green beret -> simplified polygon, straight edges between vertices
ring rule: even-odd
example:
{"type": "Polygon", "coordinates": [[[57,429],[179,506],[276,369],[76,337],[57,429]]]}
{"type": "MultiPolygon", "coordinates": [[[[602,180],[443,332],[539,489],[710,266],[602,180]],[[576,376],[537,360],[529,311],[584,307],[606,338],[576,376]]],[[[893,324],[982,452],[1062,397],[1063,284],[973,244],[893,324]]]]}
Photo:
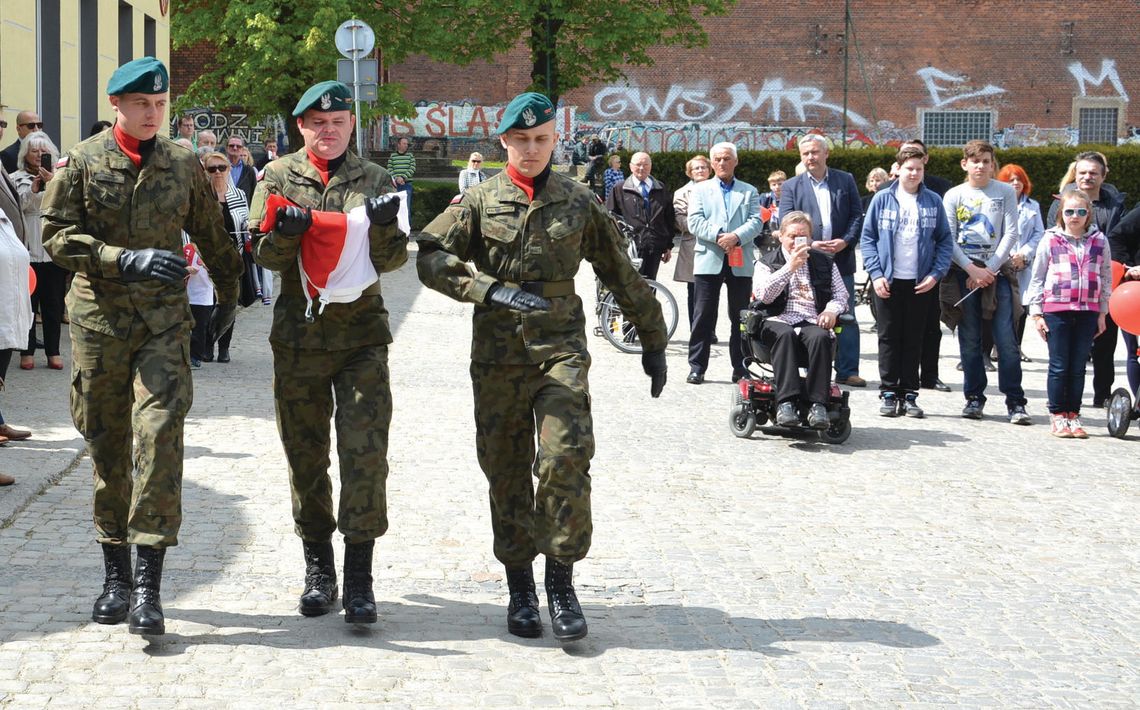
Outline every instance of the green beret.
{"type": "Polygon", "coordinates": [[[299,117],[307,110],[311,109],[322,112],[346,111],[351,110],[352,92],[346,85],[340,82],[331,80],[318,83],[309,88],[302,96],[296,105],[292,113],[293,117],[299,117]]]}
{"type": "Polygon", "coordinates": [[[106,93],[111,96],[123,95],[128,93],[157,94],[166,93],[169,88],[169,74],[163,63],[154,57],[146,56],[124,64],[115,70],[108,83],[106,93]]]}
{"type": "Polygon", "coordinates": [[[495,134],[502,134],[513,128],[524,129],[532,128],[554,120],[555,116],[554,107],[549,98],[544,95],[533,92],[525,92],[515,97],[507,106],[495,134]]]}

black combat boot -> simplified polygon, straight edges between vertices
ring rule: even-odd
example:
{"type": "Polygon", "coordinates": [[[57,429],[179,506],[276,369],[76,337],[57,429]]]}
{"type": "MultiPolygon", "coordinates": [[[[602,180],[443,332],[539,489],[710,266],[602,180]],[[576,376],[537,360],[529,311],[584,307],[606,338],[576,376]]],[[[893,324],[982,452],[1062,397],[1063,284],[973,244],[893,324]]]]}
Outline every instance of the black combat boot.
{"type": "Polygon", "coordinates": [[[92,614],[92,620],[101,624],[118,624],[126,619],[130,608],[130,597],[133,586],[131,563],[131,549],[129,545],[120,545],[102,544],[105,570],[105,580],[102,594],[95,602],[92,614]]]}
{"type": "Polygon", "coordinates": [[[219,347],[218,352],[216,359],[216,363],[222,363],[222,364],[231,362],[231,360],[229,352],[229,348],[223,348],[219,347]]]}
{"type": "Polygon", "coordinates": [[[508,629],[511,634],[527,638],[539,637],[542,633],[542,625],[532,568],[529,563],[525,568],[510,569],[506,570],[510,599],[508,609],[508,629]]]}
{"type": "Polygon", "coordinates": [[[343,602],[346,623],[376,623],[377,613],[372,586],[372,560],[374,545],[374,540],[360,543],[345,543],[344,575],[345,591],[343,602]]]}
{"type": "Polygon", "coordinates": [[[319,616],[329,613],[338,596],[338,590],[333,547],[331,542],[303,542],[303,549],[306,566],[305,588],[300,598],[300,613],[305,616],[319,616]]]}
{"type": "Polygon", "coordinates": [[[545,572],[545,586],[547,595],[553,634],[558,641],[570,641],[580,639],[587,635],[587,625],[572,584],[573,565],[566,565],[547,556],[545,572]]]}
{"type": "Polygon", "coordinates": [[[138,545],[137,549],[136,584],[131,595],[131,608],[129,616],[129,632],[133,634],[152,635],[161,635],[165,633],[164,619],[160,596],[161,578],[165,549],[138,545]]]}

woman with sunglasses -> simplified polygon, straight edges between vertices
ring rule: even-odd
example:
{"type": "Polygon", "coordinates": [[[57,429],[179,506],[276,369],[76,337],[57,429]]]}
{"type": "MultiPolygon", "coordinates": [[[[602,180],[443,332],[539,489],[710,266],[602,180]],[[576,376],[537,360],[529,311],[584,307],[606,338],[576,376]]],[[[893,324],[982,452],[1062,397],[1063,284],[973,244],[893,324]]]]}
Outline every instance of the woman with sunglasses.
{"type": "Polygon", "coordinates": [[[1037,247],[1029,291],[1029,313],[1037,332],[1048,342],[1049,358],[1047,381],[1048,407],[1052,424],[1051,435],[1061,438],[1089,438],[1079,419],[1087,363],[1094,338],[1105,331],[1111,285],[1111,257],[1106,237],[1096,226],[1092,212],[1093,204],[1088,194],[1080,190],[1071,190],[1061,197],[1055,225],[1044,233],[1037,247]]]}
{"type": "MultiPolygon", "coordinates": [[[[248,219],[249,209],[243,192],[233,184],[230,178],[230,163],[228,157],[219,152],[206,153],[203,159],[203,165],[219,202],[225,224],[226,230],[230,235],[236,250],[244,259],[250,244],[250,238],[248,230],[248,219]]],[[[229,347],[232,339],[233,326],[223,333],[211,334],[217,343],[216,363],[230,363],[229,347]]],[[[205,359],[209,362],[213,352],[212,343],[208,348],[205,359]]],[[[250,260],[246,259],[246,269],[250,269],[250,260]]]]}
{"type": "Polygon", "coordinates": [[[467,168],[461,170],[458,179],[459,195],[465,194],[468,189],[487,180],[487,175],[482,171],[483,155],[477,151],[470,154],[467,168]]]}

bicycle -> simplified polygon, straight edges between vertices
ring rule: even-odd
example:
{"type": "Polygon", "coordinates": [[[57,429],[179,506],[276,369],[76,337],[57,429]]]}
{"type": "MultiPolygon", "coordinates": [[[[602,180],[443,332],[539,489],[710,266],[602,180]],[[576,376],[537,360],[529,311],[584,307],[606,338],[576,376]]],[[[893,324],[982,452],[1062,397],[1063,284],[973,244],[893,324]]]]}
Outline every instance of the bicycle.
{"type": "MultiPolygon", "coordinates": [[[[594,331],[595,335],[601,335],[617,349],[626,353],[641,353],[643,349],[634,324],[626,318],[614,295],[596,278],[596,314],[599,322],[594,331]]],[[[672,293],[661,283],[651,279],[644,279],[654,294],[660,306],[665,321],[667,339],[671,338],[675,331],[679,320],[679,312],[677,302],[672,293]]],[[[637,252],[634,228],[623,220],[614,218],[627,243],[627,250],[631,263],[635,269],[639,269],[642,261],[637,252]]]]}

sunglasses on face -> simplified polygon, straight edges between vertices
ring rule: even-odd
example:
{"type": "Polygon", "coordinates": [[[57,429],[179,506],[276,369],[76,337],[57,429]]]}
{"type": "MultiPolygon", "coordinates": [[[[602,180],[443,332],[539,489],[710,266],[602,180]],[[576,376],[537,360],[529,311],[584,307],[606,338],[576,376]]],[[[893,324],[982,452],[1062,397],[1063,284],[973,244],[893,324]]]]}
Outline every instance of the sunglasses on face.
{"type": "Polygon", "coordinates": [[[36,129],[42,129],[43,125],[43,122],[30,122],[26,123],[18,124],[20,127],[24,127],[36,129]]]}
{"type": "Polygon", "coordinates": [[[481,164],[482,161],[480,160],[471,160],[472,164],[481,164]]]}
{"type": "Polygon", "coordinates": [[[210,173],[221,173],[227,171],[227,166],[223,165],[212,165],[205,168],[206,171],[210,173]]]}
{"type": "Polygon", "coordinates": [[[241,149],[243,146],[239,144],[231,144],[227,146],[230,149],[241,149]]]}
{"type": "Polygon", "coordinates": [[[1081,217],[1086,217],[1088,214],[1088,208],[1067,208],[1063,210],[1063,215],[1066,217],[1072,217],[1076,216],[1081,217]]]}

